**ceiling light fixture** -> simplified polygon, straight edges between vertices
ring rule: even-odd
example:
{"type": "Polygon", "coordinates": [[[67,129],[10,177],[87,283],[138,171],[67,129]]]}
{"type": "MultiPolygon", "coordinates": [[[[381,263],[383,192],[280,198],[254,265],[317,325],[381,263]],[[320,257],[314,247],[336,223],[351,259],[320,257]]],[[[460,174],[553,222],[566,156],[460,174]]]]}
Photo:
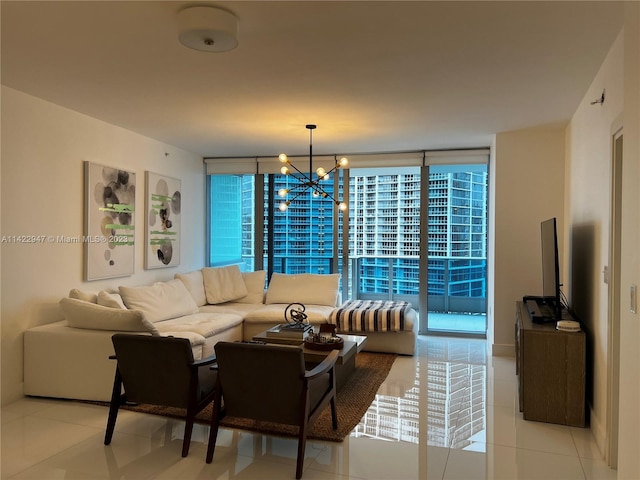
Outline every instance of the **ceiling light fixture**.
{"type": "Polygon", "coordinates": [[[178,38],[183,45],[196,50],[210,52],[224,52],[234,49],[238,44],[238,20],[231,12],[211,6],[194,6],[182,9],[177,13],[178,31],[178,38]]]}
{"type": "Polygon", "coordinates": [[[317,177],[313,179],[313,164],[312,133],[317,125],[309,124],[305,126],[309,131],[309,173],[308,175],[300,171],[296,166],[292,164],[287,155],[283,153],[279,155],[279,161],[284,164],[281,168],[281,173],[285,175],[290,175],[300,183],[290,189],[283,189],[279,190],[278,195],[285,199],[289,193],[294,196],[289,200],[284,200],[278,208],[282,211],[286,211],[290,204],[304,193],[310,190],[314,197],[329,198],[342,212],[348,208],[346,203],[335,199],[332,195],[323,188],[321,182],[330,178],[331,173],[335,172],[340,168],[345,168],[348,164],[348,160],[345,156],[338,160],[334,155],[335,166],[327,172],[323,167],[318,167],[315,172],[317,177]],[[296,171],[298,175],[291,173],[291,168],[296,171]]]}

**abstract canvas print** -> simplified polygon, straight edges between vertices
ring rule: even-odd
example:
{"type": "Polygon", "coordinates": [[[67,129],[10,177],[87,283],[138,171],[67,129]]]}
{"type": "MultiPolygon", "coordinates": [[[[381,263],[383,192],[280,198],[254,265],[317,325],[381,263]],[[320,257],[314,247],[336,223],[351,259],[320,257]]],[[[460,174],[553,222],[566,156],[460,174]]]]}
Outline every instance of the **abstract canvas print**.
{"type": "Polygon", "coordinates": [[[150,269],[177,266],[180,262],[180,237],[181,215],[181,180],[146,171],[146,233],[145,256],[145,268],[150,269]]]}
{"type": "Polygon", "coordinates": [[[84,242],[85,277],[86,281],[130,275],[134,273],[135,203],[135,173],[84,161],[85,183],[85,217],[84,242]]]}

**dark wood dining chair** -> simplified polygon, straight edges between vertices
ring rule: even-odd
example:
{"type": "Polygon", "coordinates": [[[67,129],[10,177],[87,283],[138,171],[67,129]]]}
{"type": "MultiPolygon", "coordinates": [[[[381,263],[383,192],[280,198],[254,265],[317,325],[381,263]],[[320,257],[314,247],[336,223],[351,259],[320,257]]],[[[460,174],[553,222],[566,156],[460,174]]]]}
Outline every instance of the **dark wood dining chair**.
{"type": "Polygon", "coordinates": [[[331,409],[332,427],[337,429],[335,367],[338,351],[334,350],[319,364],[310,370],[306,371],[303,350],[299,347],[263,344],[220,342],[215,345],[218,374],[206,461],[212,463],[220,421],[225,416],[280,423],[299,427],[296,470],[296,479],[301,479],[308,429],[328,405],[331,409]]]}
{"type": "Polygon", "coordinates": [[[188,455],[191,437],[196,414],[206,407],[214,399],[217,373],[208,367],[216,362],[214,356],[195,362],[189,339],[129,334],[115,334],[112,338],[115,354],[109,358],[117,360],[117,364],[104,443],[110,445],[114,431],[119,407],[126,402],[141,404],[182,408],[186,409],[186,417],[182,453],[183,458],[188,455]]]}

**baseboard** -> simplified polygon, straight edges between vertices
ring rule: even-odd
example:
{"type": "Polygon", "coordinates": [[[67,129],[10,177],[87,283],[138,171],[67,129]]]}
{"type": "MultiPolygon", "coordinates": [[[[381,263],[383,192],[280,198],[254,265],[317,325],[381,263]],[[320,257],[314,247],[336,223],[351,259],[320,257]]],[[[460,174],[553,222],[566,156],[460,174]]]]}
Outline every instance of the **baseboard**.
{"type": "Polygon", "coordinates": [[[590,415],[589,416],[589,426],[593,437],[598,447],[602,459],[606,459],[605,453],[608,449],[606,431],[606,426],[602,423],[598,419],[590,405],[588,405],[590,415]]]}
{"type": "Polygon", "coordinates": [[[492,356],[503,357],[515,357],[515,348],[514,344],[492,344],[492,356]]]}

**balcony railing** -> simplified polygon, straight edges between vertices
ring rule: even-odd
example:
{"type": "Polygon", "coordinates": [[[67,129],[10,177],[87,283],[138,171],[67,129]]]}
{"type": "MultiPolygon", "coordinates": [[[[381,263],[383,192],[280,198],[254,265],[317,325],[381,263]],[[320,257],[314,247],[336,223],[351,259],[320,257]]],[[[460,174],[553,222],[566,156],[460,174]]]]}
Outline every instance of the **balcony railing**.
{"type": "MultiPolygon", "coordinates": [[[[486,313],[486,258],[433,257],[429,258],[428,275],[428,304],[430,312],[455,313],[486,313]]],[[[353,274],[350,284],[351,297],[360,299],[410,301],[416,308],[419,304],[419,259],[415,257],[373,257],[368,256],[352,258],[351,270],[353,274]]]]}
{"type": "MultiPolygon", "coordinates": [[[[438,257],[430,257],[428,261],[428,304],[430,312],[466,314],[486,314],[486,258],[438,257]]],[[[419,259],[415,256],[391,256],[387,257],[373,256],[358,256],[351,259],[351,274],[348,278],[348,297],[354,299],[407,301],[417,308],[419,304],[419,259]]],[[[333,273],[331,256],[284,255],[274,257],[274,271],[281,273],[333,273]]]]}

